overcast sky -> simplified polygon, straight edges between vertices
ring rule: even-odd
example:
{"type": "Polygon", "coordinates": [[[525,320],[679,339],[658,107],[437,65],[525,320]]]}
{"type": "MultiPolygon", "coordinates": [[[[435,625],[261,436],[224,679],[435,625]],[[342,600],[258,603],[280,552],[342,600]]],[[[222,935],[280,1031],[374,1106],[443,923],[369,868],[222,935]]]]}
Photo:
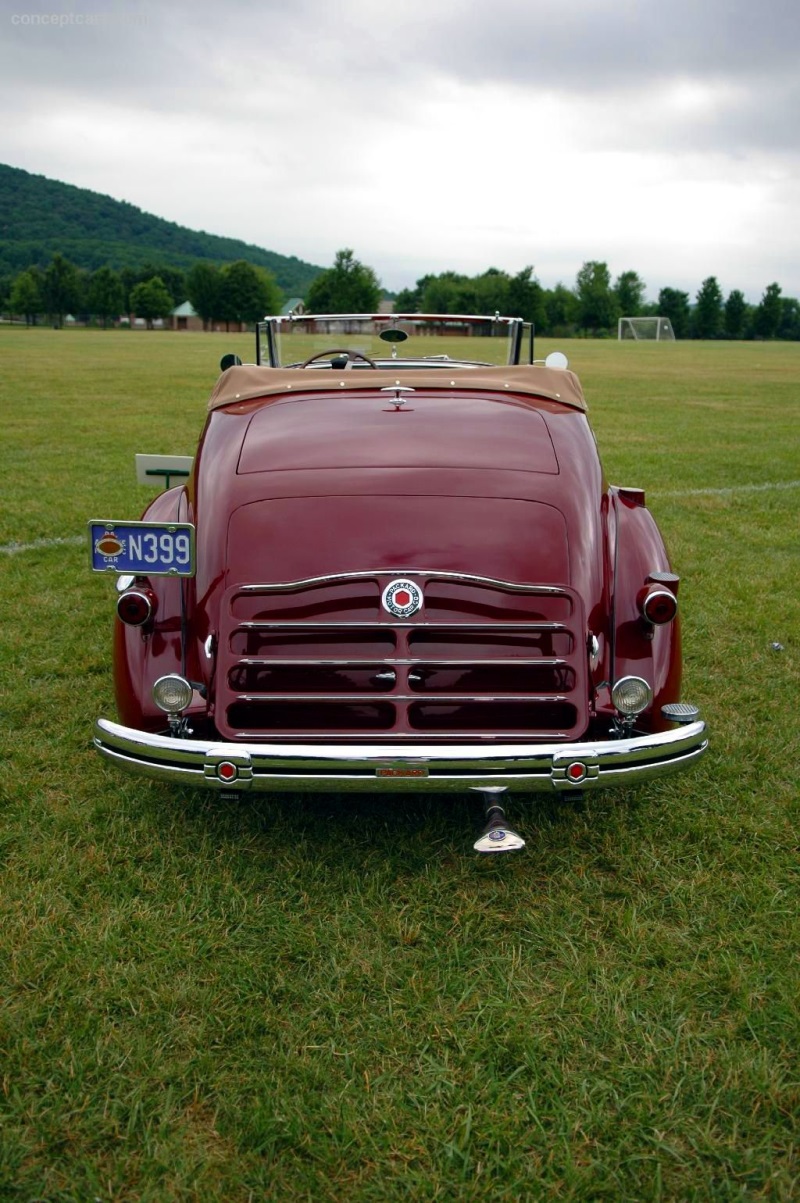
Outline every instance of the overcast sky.
{"type": "Polygon", "coordinates": [[[347,245],[393,290],[413,283],[420,274],[451,269],[473,274],[492,266],[514,273],[530,263],[543,285],[572,284],[585,259],[605,259],[614,277],[627,268],[639,271],[653,300],[664,285],[695,293],[705,276],[716,275],[725,294],[739,287],[755,302],[772,280],[800,298],[800,0],[500,0],[479,4],[447,0],[275,0],[53,1],[0,0],[0,161],[121,199],[188,227],[235,237],[325,266],[347,245]]]}

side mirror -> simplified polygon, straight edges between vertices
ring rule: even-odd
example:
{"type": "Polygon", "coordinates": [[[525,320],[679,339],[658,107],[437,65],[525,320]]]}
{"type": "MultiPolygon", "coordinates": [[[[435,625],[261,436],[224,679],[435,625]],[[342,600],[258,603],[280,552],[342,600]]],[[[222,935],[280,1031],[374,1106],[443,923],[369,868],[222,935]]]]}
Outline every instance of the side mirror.
{"type": "Polygon", "coordinates": [[[233,366],[239,366],[243,363],[239,356],[233,353],[229,353],[222,356],[220,362],[220,368],[222,372],[226,371],[233,366]]]}
{"type": "Polygon", "coordinates": [[[562,351],[553,351],[546,356],[545,361],[545,366],[550,368],[563,370],[568,367],[568,358],[562,351]]]}

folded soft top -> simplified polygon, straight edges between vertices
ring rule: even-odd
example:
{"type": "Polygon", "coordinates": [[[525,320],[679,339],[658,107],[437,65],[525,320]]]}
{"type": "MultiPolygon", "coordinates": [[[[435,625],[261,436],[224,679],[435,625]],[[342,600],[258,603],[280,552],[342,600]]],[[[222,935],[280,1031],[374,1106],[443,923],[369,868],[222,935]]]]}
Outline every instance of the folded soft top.
{"type": "Polygon", "coordinates": [[[379,389],[396,384],[412,388],[496,391],[530,395],[557,401],[570,407],[584,411],[587,407],[579,380],[572,371],[533,365],[517,365],[500,367],[441,365],[417,368],[382,366],[376,370],[361,368],[350,370],[276,368],[254,365],[238,365],[227,369],[219,378],[209,401],[209,410],[264,396],[295,392],[379,389]]]}

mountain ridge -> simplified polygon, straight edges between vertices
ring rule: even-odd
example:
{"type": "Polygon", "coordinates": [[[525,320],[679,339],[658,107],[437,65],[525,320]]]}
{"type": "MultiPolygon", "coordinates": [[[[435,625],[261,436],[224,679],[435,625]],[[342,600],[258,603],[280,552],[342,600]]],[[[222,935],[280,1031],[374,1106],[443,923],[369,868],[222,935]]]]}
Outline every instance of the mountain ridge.
{"type": "Polygon", "coordinates": [[[311,282],[324,268],[240,240],[194,230],[147,212],[126,201],[0,163],[0,274],[14,275],[36,264],[44,269],[57,251],[81,268],[91,271],[107,265],[117,270],[125,267],[140,268],[150,262],[186,270],[201,260],[220,265],[242,259],[271,271],[285,294],[303,296],[311,282]]]}

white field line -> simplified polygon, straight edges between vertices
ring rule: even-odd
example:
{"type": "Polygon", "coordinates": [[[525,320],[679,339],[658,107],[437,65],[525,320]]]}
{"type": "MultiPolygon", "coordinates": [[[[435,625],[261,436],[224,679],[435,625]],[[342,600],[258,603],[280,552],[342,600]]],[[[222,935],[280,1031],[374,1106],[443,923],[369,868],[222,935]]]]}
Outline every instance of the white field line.
{"type": "Polygon", "coordinates": [[[795,489],[800,487],[800,480],[793,481],[756,484],[726,487],[695,489],[685,489],[674,491],[662,491],[655,489],[651,491],[659,498],[677,498],[699,496],[725,496],[743,493],[754,493],[795,489]]]}
{"type": "Polygon", "coordinates": [[[75,536],[46,538],[41,538],[29,543],[22,543],[14,542],[4,545],[0,545],[0,555],[12,555],[58,546],[74,546],[87,543],[88,535],[75,536]]]}
{"type": "MultiPolygon", "coordinates": [[[[738,494],[788,490],[800,487],[800,480],[792,481],[700,489],[686,489],[675,491],[667,491],[653,490],[654,496],[671,499],[698,496],[725,496],[738,494]]],[[[0,555],[13,555],[58,546],[76,546],[86,542],[87,535],[76,535],[64,537],[41,538],[29,543],[14,542],[0,546],[0,555]]]]}

